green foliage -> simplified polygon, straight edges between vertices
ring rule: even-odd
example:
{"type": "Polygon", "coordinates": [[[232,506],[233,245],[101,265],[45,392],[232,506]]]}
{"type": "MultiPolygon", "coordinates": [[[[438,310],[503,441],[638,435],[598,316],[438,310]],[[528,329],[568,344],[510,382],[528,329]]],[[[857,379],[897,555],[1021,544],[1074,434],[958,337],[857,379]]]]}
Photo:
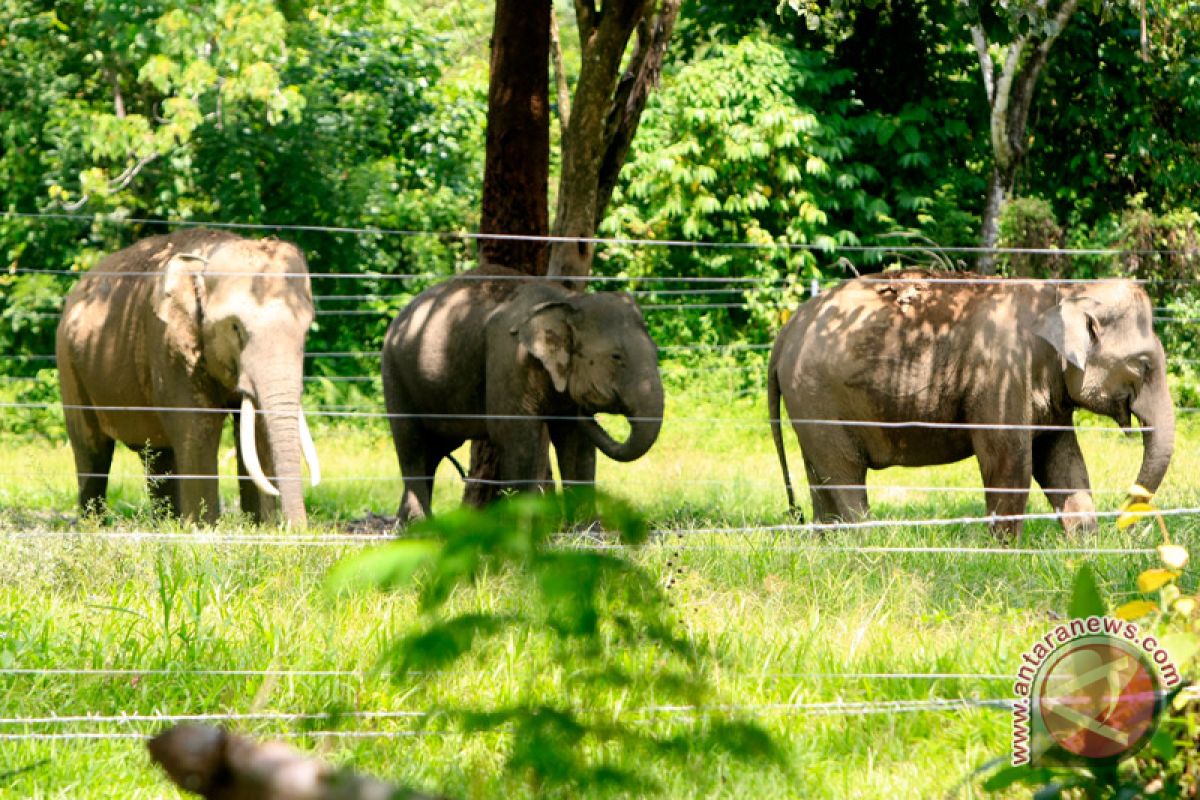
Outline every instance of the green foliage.
{"type": "MultiPolygon", "coordinates": [[[[136,217],[449,231],[475,228],[483,154],[490,2],[413,0],[320,6],[306,1],[227,0],[194,8],[178,0],[72,0],[52,6],[30,0],[0,0],[0,205],[7,209],[55,211],[71,208],[136,217]]],[[[719,282],[700,294],[646,296],[651,306],[684,303],[709,307],[649,314],[652,331],[664,343],[767,341],[813,277],[841,277],[886,266],[881,257],[837,250],[843,245],[926,242],[947,246],[976,244],[991,149],[986,102],[966,22],[977,17],[998,46],[1039,23],[1030,3],[877,0],[871,3],[686,0],[661,84],[651,99],[603,231],[615,235],[763,243],[768,250],[602,247],[596,271],[609,274],[766,278],[770,285],[755,291],[719,282]],[[787,250],[784,243],[814,246],[814,251],[787,250]]],[[[1192,213],[1199,207],[1200,165],[1192,132],[1200,126],[1200,17],[1186,0],[1148,3],[1146,52],[1141,52],[1139,3],[1083,4],[1051,53],[1033,103],[1028,154],[1017,182],[1020,195],[1046,199],[1053,214],[1020,201],[1006,222],[1006,242],[1052,241],[1058,224],[1067,246],[1106,247],[1140,239],[1168,243],[1174,234],[1130,220],[1130,201],[1157,220],[1192,213]]],[[[318,296],[366,296],[365,300],[323,300],[311,349],[353,351],[377,348],[388,320],[425,283],[381,278],[390,273],[444,274],[474,264],[474,244],[441,237],[283,232],[306,250],[314,271],[372,276],[364,280],[318,280],[318,296]]],[[[163,227],[0,218],[0,266],[84,270],[102,255],[163,227]]],[[[23,277],[0,286],[0,352],[50,353],[57,300],[72,283],[68,275],[22,290],[23,277]]],[[[1112,259],[1034,257],[1008,264],[1014,274],[1093,276],[1113,274],[1112,259]]],[[[568,74],[575,74],[578,50],[569,4],[559,1],[568,74]]],[[[1171,353],[1197,359],[1192,327],[1164,327],[1171,353]]],[[[331,383],[319,391],[329,404],[353,402],[357,388],[331,383]]],[[[317,376],[365,372],[362,363],[317,361],[317,376]]],[[[1166,293],[1175,316],[1197,317],[1196,300],[1166,293]]],[[[7,363],[0,370],[32,375],[38,365],[7,363]]],[[[1161,277],[1186,265],[1162,263],[1149,272],[1161,277]]],[[[1180,371],[1187,393],[1197,384],[1180,371]]]]}
{"type": "MultiPolygon", "coordinates": [[[[1172,662],[1183,680],[1173,687],[1168,687],[1158,728],[1145,748],[1119,764],[1094,764],[1083,766],[1003,766],[991,772],[981,784],[986,791],[996,794],[1018,784],[1036,789],[1035,798],[1096,798],[1114,800],[1146,796],[1187,797],[1195,795],[1200,761],[1195,747],[1200,726],[1200,704],[1188,683],[1195,679],[1200,642],[1200,621],[1197,617],[1198,597],[1184,594],[1176,582],[1188,560],[1188,550],[1170,542],[1164,517],[1154,515],[1153,507],[1143,503],[1130,508],[1129,520],[1117,521],[1120,528],[1140,522],[1152,530],[1156,523],[1165,540],[1158,550],[1164,566],[1143,571],[1136,580],[1140,594],[1158,594],[1158,601],[1132,600],[1110,613],[1117,618],[1143,621],[1143,629],[1171,653],[1172,662]]],[[[1069,609],[1070,618],[1078,619],[1107,613],[1091,566],[1085,563],[1077,573],[1069,609]]]]}
{"type": "MultiPolygon", "coordinates": [[[[829,217],[837,209],[857,210],[866,221],[883,213],[860,185],[877,177],[872,170],[843,162],[852,144],[844,121],[835,111],[848,108],[848,101],[834,102],[829,95],[850,76],[828,66],[825,56],[750,37],[734,45],[715,45],[704,59],[686,66],[666,82],[649,106],[604,229],[615,234],[654,239],[690,239],[812,245],[826,249],[858,241],[852,230],[837,226],[829,217]],[[813,106],[833,105],[834,113],[820,116],[813,106]]],[[[742,296],[751,307],[731,313],[713,329],[701,330],[694,319],[685,323],[704,338],[728,339],[734,328],[769,329],[776,324],[780,308],[791,308],[803,292],[804,279],[820,276],[813,253],[779,247],[762,250],[694,252],[685,248],[647,247],[614,249],[597,269],[639,275],[757,276],[776,282],[791,281],[788,287],[746,291],[742,296]]],[[[688,297],[690,303],[731,301],[730,286],[715,286],[712,297],[688,297]]]]}
{"type": "Polygon", "coordinates": [[[646,524],[624,502],[591,494],[568,494],[561,509],[556,499],[513,496],[488,510],[462,509],[419,523],[407,532],[414,537],[352,557],[336,566],[327,584],[335,594],[370,585],[396,592],[415,585],[424,619],[412,630],[385,644],[380,664],[398,681],[406,681],[413,670],[432,677],[509,658],[503,642],[549,641],[549,662],[529,664],[529,682],[517,696],[500,698],[484,707],[452,705],[438,710],[465,731],[505,731],[510,739],[506,768],[514,775],[525,779],[533,793],[563,795],[587,791],[654,791],[654,781],[636,766],[641,755],[681,759],[701,752],[754,760],[779,761],[778,745],[760,726],[737,720],[709,721],[704,713],[671,737],[657,731],[651,720],[622,714],[622,706],[676,704],[702,707],[712,702],[703,643],[685,634],[665,593],[648,573],[627,559],[603,552],[564,548],[553,543],[556,533],[583,508],[595,508],[602,526],[627,544],[641,543],[647,536],[646,524]],[[524,603],[510,610],[468,602],[473,588],[496,582],[508,583],[524,603]]]}
{"type": "MultiPolygon", "coordinates": [[[[418,9],[381,3],[325,8],[291,3],[286,17],[272,3],[253,0],[192,6],[172,0],[132,4],[93,0],[72,0],[47,11],[31,0],[4,0],[0,10],[6,28],[0,48],[0,206],[11,210],[105,212],[140,218],[238,221],[271,225],[375,226],[394,229],[441,230],[468,228],[477,211],[477,174],[481,163],[485,85],[441,79],[450,62],[445,37],[425,24],[418,9]]],[[[295,231],[282,234],[304,248],[314,271],[340,273],[448,272],[472,259],[470,246],[429,237],[371,236],[295,231]]],[[[0,221],[0,263],[11,269],[86,269],[101,255],[166,228],[160,226],[7,219],[0,221]]],[[[315,350],[359,350],[377,346],[390,315],[406,297],[394,281],[380,280],[316,281],[317,294],[382,295],[350,325],[321,320],[311,340],[315,350]]],[[[0,343],[5,352],[47,353],[55,321],[33,326],[28,314],[55,311],[43,301],[64,293],[70,278],[40,284],[39,294],[7,292],[0,295],[0,315],[22,322],[5,326],[0,343]]]]}
{"type": "Polygon", "coordinates": [[[1074,619],[1085,619],[1091,616],[1103,616],[1106,612],[1107,606],[1099,592],[1094,573],[1090,565],[1084,564],[1078,570],[1072,591],[1068,611],[1070,617],[1074,619]]]}
{"type": "MultiPolygon", "coordinates": [[[[1009,248],[1054,249],[1062,246],[1064,234],[1055,217],[1053,206],[1042,198],[1013,198],[1006,204],[1000,219],[1000,231],[999,246],[1009,248]]],[[[1044,278],[1056,276],[1063,265],[1062,258],[1030,254],[1005,254],[1000,259],[1008,274],[1017,276],[1044,278]]]]}

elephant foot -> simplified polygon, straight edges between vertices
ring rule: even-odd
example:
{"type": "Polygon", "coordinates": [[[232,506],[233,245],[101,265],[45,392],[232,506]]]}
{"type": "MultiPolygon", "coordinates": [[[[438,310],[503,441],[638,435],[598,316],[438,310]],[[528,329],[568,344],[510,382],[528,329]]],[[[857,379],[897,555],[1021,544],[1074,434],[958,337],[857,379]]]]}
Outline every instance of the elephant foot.
{"type": "Polygon", "coordinates": [[[1066,499],[1060,512],[1060,520],[1067,534],[1072,535],[1093,533],[1099,528],[1093,502],[1089,493],[1079,492],[1071,495],[1066,499]]]}
{"type": "Polygon", "coordinates": [[[1004,547],[1013,547],[1019,545],[1023,531],[1023,527],[1020,520],[1010,520],[1008,521],[994,522],[989,525],[989,530],[1000,546],[1004,547]]]}

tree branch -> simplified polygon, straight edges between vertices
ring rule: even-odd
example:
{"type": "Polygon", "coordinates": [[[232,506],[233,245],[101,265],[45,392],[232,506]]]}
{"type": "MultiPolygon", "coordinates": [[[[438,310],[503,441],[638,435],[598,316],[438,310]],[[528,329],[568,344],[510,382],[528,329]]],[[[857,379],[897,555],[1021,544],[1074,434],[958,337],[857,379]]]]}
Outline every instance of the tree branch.
{"type": "Polygon", "coordinates": [[[259,743],[216,727],[184,723],[151,738],[147,745],[153,759],[177,786],[210,800],[402,800],[437,800],[430,795],[394,786],[374,778],[337,770],[280,742],[259,743]]]}
{"type": "Polygon", "coordinates": [[[552,2],[550,10],[550,47],[556,83],[556,93],[562,138],[565,140],[569,124],[571,109],[570,91],[565,70],[557,14],[552,2]]]}
{"type": "Polygon", "coordinates": [[[109,64],[105,62],[104,73],[108,78],[113,88],[113,93],[114,115],[119,119],[124,119],[126,116],[126,111],[118,76],[116,70],[109,64]]]}
{"type": "Polygon", "coordinates": [[[595,217],[596,228],[602,222],[623,165],[639,125],[642,113],[652,90],[659,84],[662,64],[681,6],[681,0],[663,0],[660,10],[652,19],[644,19],[638,28],[638,43],[628,69],[618,85],[615,101],[607,123],[607,147],[600,167],[595,217]]]}
{"type": "Polygon", "coordinates": [[[1078,0],[1064,0],[1052,21],[1050,33],[1040,41],[1021,72],[1010,103],[1009,113],[1010,119],[1008,123],[1011,145],[1014,151],[1023,154],[1025,147],[1024,142],[1028,116],[1040,74],[1047,61],[1050,50],[1057,39],[1065,28],[1078,5],[1078,0]]]}
{"type": "Polygon", "coordinates": [[[164,154],[158,153],[152,153],[139,159],[120,174],[109,181],[109,191],[119,191],[127,187],[138,174],[149,164],[160,158],[164,154]]]}
{"type": "MultiPolygon", "coordinates": [[[[622,60],[632,34],[657,4],[654,0],[606,0],[594,33],[584,41],[581,68],[573,102],[570,124],[563,142],[558,202],[553,231],[556,236],[588,238],[595,234],[601,170],[610,144],[609,122],[619,81],[622,60]]],[[[552,243],[549,274],[576,276],[589,274],[594,248],[590,244],[578,242],[552,243]]],[[[664,0],[664,8],[673,6],[674,0],[664,0]]],[[[585,1],[576,3],[581,7],[590,4],[585,1]]]]}
{"type": "Polygon", "coordinates": [[[595,0],[575,0],[577,23],[580,35],[581,46],[585,47],[592,37],[596,29],[597,23],[597,11],[595,5],[595,0]]]}
{"type": "Polygon", "coordinates": [[[1004,66],[996,83],[991,116],[991,137],[995,164],[998,169],[1007,170],[1012,159],[1011,134],[1009,123],[1009,107],[1013,82],[1016,78],[1028,39],[1024,36],[1018,36],[1009,47],[1004,66]]]}
{"type": "Polygon", "coordinates": [[[989,50],[989,45],[986,34],[980,22],[970,25],[971,36],[978,55],[987,100],[990,106],[994,101],[995,93],[995,68],[989,50]]]}

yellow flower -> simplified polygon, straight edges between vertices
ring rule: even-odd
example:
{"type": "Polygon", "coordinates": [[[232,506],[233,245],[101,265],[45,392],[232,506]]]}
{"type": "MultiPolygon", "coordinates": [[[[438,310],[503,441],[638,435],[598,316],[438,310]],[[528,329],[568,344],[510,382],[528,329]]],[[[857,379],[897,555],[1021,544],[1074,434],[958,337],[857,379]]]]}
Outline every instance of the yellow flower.
{"type": "Polygon", "coordinates": [[[1179,573],[1171,570],[1157,568],[1153,568],[1143,572],[1138,576],[1137,581],[1138,590],[1144,593],[1155,591],[1176,578],[1179,573]]]}
{"type": "Polygon", "coordinates": [[[1122,513],[1119,516],[1116,523],[1118,529],[1123,530],[1129,527],[1147,515],[1153,513],[1154,509],[1149,503],[1136,502],[1127,502],[1121,509],[1122,513]]]}
{"type": "Polygon", "coordinates": [[[1112,614],[1119,619],[1133,621],[1153,613],[1158,610],[1158,605],[1152,602],[1145,600],[1133,600],[1117,608],[1112,614]]]}
{"type": "Polygon", "coordinates": [[[1174,610],[1182,615],[1190,617],[1193,613],[1196,607],[1196,599],[1193,597],[1182,597],[1175,602],[1174,606],[1174,610]]]}
{"type": "Polygon", "coordinates": [[[1177,570],[1181,569],[1187,564],[1189,556],[1187,549],[1180,545],[1168,544],[1164,544],[1157,547],[1161,559],[1164,564],[1171,569],[1177,570]]]}
{"type": "Polygon", "coordinates": [[[1153,496],[1153,493],[1138,484],[1133,484],[1127,492],[1131,501],[1149,503],[1153,496]]]}

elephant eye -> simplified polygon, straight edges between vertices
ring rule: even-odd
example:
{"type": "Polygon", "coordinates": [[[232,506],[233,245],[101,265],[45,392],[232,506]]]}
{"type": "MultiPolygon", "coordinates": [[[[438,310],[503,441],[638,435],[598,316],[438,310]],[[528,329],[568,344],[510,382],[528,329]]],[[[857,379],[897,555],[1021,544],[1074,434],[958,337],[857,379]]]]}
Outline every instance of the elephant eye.
{"type": "Polygon", "coordinates": [[[614,351],[611,355],[613,362],[619,365],[623,364],[625,359],[623,354],[619,351],[614,351]]]}
{"type": "Polygon", "coordinates": [[[230,323],[233,332],[239,341],[239,345],[244,345],[247,339],[246,332],[244,325],[239,319],[233,318],[230,323]]]}

